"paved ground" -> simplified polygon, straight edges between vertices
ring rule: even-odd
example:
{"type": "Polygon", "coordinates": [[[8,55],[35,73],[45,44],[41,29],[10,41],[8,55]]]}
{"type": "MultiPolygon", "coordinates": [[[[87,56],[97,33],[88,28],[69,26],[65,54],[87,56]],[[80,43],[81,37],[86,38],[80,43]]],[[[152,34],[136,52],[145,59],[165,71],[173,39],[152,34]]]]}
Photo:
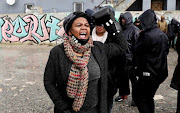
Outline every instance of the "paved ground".
{"type": "MultiPolygon", "coordinates": [[[[6,45],[0,44],[0,113],[53,113],[53,103],[52,103],[44,89],[43,82],[43,76],[45,65],[47,61],[50,49],[54,46],[40,45],[6,45]]],[[[169,76],[163,84],[161,85],[156,94],[155,100],[156,108],[156,113],[174,113],[176,109],[176,91],[169,87],[170,82],[177,60],[177,56],[176,52],[171,48],[168,57],[168,64],[169,76]]],[[[114,106],[112,112],[113,113],[138,113],[137,108],[130,106],[131,102],[131,95],[129,95],[127,100],[120,102],[114,102],[114,106]]]]}

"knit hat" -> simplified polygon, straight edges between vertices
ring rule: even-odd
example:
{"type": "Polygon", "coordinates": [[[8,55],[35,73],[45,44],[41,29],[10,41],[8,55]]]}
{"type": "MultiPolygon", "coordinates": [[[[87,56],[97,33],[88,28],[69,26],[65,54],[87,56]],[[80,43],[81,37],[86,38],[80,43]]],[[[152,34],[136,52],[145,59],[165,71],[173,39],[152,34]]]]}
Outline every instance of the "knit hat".
{"type": "Polygon", "coordinates": [[[74,20],[80,17],[85,17],[83,18],[87,19],[88,23],[90,24],[91,19],[90,18],[86,13],[77,11],[75,12],[74,12],[70,14],[66,17],[65,18],[64,23],[63,21],[63,26],[66,34],[68,35],[68,33],[71,27],[73,22],[74,22],[74,20]]]}

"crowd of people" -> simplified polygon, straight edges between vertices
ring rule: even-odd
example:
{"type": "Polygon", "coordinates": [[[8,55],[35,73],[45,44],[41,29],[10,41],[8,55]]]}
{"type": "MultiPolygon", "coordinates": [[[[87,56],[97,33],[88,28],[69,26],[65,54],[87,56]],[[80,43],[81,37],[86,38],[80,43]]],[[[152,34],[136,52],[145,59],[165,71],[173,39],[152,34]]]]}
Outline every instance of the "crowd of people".
{"type": "MultiPolygon", "coordinates": [[[[131,105],[137,107],[140,113],[154,113],[155,111],[154,99],[153,98],[160,84],[167,78],[168,74],[167,56],[169,51],[170,44],[177,35],[177,40],[176,45],[172,45],[172,47],[176,46],[177,53],[180,54],[180,31],[179,22],[173,19],[169,25],[164,21],[164,17],[161,18],[161,22],[157,22],[156,14],[153,10],[149,9],[144,12],[133,22],[133,17],[130,12],[122,13],[117,21],[115,17],[115,10],[111,7],[103,7],[97,11],[94,11],[89,9],[84,12],[74,12],[65,17],[63,25],[65,32],[63,43],[54,47],[50,52],[49,58],[47,62],[44,74],[44,85],[47,92],[54,104],[54,113],[110,113],[113,106],[114,96],[118,90],[118,97],[115,97],[115,101],[121,101],[128,98],[127,97],[130,93],[129,80],[131,81],[132,103],[131,105]]],[[[178,91],[177,104],[177,113],[180,113],[180,87],[179,56],[178,59],[178,63],[175,69],[173,77],[170,86],[178,91]]]]}

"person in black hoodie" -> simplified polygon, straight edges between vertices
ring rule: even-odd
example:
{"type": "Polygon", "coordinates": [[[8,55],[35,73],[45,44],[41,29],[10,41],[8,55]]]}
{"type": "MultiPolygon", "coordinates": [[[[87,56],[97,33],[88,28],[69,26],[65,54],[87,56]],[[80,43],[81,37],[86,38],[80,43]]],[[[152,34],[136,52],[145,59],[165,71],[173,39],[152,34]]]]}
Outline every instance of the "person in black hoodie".
{"type": "Polygon", "coordinates": [[[175,19],[172,19],[170,23],[168,25],[168,32],[167,33],[169,41],[169,49],[172,45],[172,48],[174,48],[174,40],[176,35],[175,31],[176,32],[175,28],[176,30],[176,23],[175,19]]]}
{"type": "Polygon", "coordinates": [[[176,90],[178,91],[177,98],[177,109],[176,113],[180,113],[180,28],[178,28],[180,24],[180,23],[177,23],[176,26],[178,32],[176,33],[178,33],[178,37],[176,43],[176,48],[178,55],[178,61],[177,59],[178,62],[174,71],[172,80],[171,81],[170,87],[171,87],[176,90]]]}
{"type": "Polygon", "coordinates": [[[160,84],[166,79],[168,75],[167,62],[167,57],[169,50],[168,43],[168,39],[165,33],[161,31],[158,28],[156,23],[157,19],[154,11],[150,9],[148,9],[139,17],[141,26],[142,26],[142,31],[136,43],[135,44],[134,49],[137,56],[137,66],[138,74],[139,78],[136,84],[135,91],[134,101],[137,106],[140,113],[154,113],[154,109],[155,107],[153,98],[160,84]]]}
{"type": "MultiPolygon", "coordinates": [[[[135,67],[136,67],[134,51],[135,40],[137,40],[140,31],[138,27],[136,27],[133,23],[133,18],[130,12],[126,12],[126,13],[120,15],[119,21],[121,26],[122,26],[123,32],[123,34],[125,38],[126,39],[128,44],[128,48],[126,52],[126,76],[128,76],[131,81],[132,86],[132,106],[135,106],[133,99],[134,94],[133,93],[134,93],[134,89],[136,81],[137,81],[135,73],[135,67]]],[[[120,98],[121,100],[121,95],[114,100],[119,101],[120,98]]]]}

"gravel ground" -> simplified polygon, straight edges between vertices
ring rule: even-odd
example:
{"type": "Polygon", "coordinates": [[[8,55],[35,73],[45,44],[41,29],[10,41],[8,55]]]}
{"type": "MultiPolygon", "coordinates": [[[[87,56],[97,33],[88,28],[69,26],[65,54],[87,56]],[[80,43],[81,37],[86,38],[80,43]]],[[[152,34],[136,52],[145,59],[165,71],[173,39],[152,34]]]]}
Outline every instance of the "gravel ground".
{"type": "MultiPolygon", "coordinates": [[[[44,89],[43,82],[43,76],[44,70],[49,54],[50,49],[54,46],[42,45],[20,45],[0,44],[0,101],[0,113],[53,113],[53,104],[49,97],[44,89]]],[[[176,107],[176,99],[177,91],[169,87],[169,86],[175,66],[177,62],[177,56],[176,52],[171,48],[168,57],[168,65],[169,75],[165,82],[160,86],[156,94],[155,99],[155,104],[156,108],[155,109],[156,113],[175,113],[176,107]]],[[[112,113],[138,113],[137,107],[131,107],[131,95],[129,95],[127,100],[120,102],[114,102],[114,107],[113,105],[112,113]]]]}

